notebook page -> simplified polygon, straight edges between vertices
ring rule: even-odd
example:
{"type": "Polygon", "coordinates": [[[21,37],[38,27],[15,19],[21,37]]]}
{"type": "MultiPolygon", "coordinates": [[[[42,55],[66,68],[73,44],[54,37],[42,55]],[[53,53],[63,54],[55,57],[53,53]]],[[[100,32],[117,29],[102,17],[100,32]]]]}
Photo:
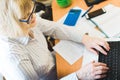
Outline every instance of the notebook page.
{"type": "Polygon", "coordinates": [[[117,36],[120,32],[119,28],[120,24],[119,20],[120,22],[120,8],[115,6],[111,4],[108,5],[103,8],[106,10],[106,13],[96,17],[92,19],[92,20],[98,24],[100,29],[105,33],[108,35],[106,36],[112,37],[117,36]]]}

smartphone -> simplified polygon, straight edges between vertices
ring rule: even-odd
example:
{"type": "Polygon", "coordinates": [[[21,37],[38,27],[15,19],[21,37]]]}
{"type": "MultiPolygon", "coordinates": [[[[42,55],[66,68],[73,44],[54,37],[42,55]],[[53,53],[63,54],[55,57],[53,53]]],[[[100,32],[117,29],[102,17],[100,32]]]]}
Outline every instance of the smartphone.
{"type": "Polygon", "coordinates": [[[70,26],[75,26],[76,23],[80,15],[81,11],[81,9],[69,9],[71,10],[67,13],[69,14],[67,15],[65,20],[63,24],[70,26]]]}
{"type": "Polygon", "coordinates": [[[99,8],[101,9],[96,10],[85,15],[86,18],[89,19],[96,17],[105,13],[106,13],[105,9],[103,8],[99,8]]]}

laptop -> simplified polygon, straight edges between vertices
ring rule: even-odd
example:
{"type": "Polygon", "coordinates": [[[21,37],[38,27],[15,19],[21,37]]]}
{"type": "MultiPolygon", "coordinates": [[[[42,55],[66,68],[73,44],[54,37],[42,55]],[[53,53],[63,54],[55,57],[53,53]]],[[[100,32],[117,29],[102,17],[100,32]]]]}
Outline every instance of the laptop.
{"type": "Polygon", "coordinates": [[[99,54],[98,61],[101,62],[106,63],[109,68],[110,68],[108,72],[106,77],[102,79],[98,79],[101,80],[120,80],[120,40],[115,40],[117,41],[108,41],[108,42],[110,46],[110,50],[108,51],[108,55],[106,56],[102,54],[99,52],[99,54]]]}

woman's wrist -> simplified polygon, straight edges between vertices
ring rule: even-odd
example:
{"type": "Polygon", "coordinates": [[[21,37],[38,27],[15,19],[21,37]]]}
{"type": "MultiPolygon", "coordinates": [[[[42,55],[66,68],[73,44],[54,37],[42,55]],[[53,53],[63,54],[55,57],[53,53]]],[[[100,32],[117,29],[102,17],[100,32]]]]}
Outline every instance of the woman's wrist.
{"type": "Polygon", "coordinates": [[[88,33],[85,33],[82,38],[82,42],[83,44],[88,36],[88,33]]]}

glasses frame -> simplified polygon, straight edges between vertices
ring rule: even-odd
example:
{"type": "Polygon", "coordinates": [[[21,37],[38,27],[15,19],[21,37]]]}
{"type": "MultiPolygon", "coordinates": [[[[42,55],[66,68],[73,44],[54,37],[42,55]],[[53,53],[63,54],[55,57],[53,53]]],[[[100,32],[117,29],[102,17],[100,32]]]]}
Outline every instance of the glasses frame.
{"type": "Polygon", "coordinates": [[[23,19],[19,19],[20,22],[26,22],[28,25],[30,22],[30,20],[33,14],[34,13],[35,13],[36,6],[36,2],[34,0],[34,6],[31,13],[30,14],[27,20],[23,19]]]}

